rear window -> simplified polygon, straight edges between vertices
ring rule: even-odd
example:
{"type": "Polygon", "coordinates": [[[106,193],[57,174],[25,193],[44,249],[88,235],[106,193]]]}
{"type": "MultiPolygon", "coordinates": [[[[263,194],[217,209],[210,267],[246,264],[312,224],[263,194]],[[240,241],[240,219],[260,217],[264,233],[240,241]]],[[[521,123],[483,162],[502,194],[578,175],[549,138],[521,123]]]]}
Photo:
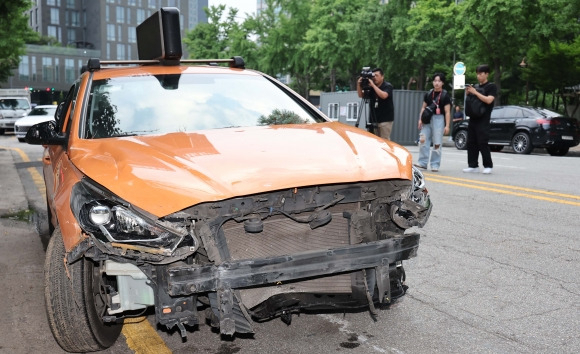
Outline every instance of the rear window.
{"type": "Polygon", "coordinates": [[[92,84],[87,114],[82,129],[81,136],[85,138],[97,138],[134,135],[163,134],[174,132],[187,132],[210,129],[281,124],[306,124],[326,121],[308,107],[262,76],[226,74],[177,74],[173,75],[152,75],[95,80],[92,84]]]}

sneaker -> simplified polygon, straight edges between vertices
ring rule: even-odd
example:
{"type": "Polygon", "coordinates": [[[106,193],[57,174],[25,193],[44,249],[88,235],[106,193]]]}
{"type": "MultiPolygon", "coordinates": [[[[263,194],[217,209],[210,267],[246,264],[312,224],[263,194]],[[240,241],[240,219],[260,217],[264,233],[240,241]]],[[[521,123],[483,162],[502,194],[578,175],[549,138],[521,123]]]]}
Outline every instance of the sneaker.
{"type": "Polygon", "coordinates": [[[473,168],[475,167],[469,167],[462,170],[464,171],[462,172],[467,173],[479,173],[479,168],[477,167],[473,168]]]}
{"type": "Polygon", "coordinates": [[[438,168],[432,168],[431,171],[434,172],[438,172],[438,168]]]}
{"type": "Polygon", "coordinates": [[[482,172],[484,174],[491,174],[492,172],[492,168],[484,168],[482,172]]]}
{"type": "Polygon", "coordinates": [[[419,164],[413,164],[414,166],[419,168],[422,169],[427,169],[427,167],[425,166],[423,166],[419,164]]]}

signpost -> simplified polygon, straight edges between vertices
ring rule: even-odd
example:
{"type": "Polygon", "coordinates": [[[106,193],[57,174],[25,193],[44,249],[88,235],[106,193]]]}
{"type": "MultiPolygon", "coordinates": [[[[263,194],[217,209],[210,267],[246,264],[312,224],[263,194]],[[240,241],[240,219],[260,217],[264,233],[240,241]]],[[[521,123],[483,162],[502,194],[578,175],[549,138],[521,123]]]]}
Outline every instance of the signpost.
{"type": "Polygon", "coordinates": [[[454,74],[454,78],[453,87],[455,89],[464,89],[465,83],[465,77],[466,67],[464,63],[462,62],[457,62],[454,66],[453,70],[454,74]]]}

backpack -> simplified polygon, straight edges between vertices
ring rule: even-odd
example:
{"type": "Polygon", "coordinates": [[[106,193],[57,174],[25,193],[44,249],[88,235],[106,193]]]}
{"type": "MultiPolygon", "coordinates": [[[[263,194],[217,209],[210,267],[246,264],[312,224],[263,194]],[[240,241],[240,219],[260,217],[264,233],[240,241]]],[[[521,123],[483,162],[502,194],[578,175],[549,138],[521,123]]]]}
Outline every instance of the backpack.
{"type": "MultiPolygon", "coordinates": [[[[486,114],[487,110],[487,104],[478,99],[476,95],[467,95],[465,102],[465,109],[466,115],[470,117],[475,119],[482,118],[486,114]]],[[[473,86],[479,93],[483,94],[483,89],[480,88],[479,85],[473,86]]]]}

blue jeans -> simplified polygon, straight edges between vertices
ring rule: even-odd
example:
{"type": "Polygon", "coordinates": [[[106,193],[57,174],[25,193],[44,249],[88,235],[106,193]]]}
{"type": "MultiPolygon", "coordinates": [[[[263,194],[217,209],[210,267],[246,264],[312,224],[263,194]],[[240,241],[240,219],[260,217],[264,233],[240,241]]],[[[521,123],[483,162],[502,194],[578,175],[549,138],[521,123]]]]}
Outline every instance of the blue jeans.
{"type": "Polygon", "coordinates": [[[419,155],[418,164],[427,168],[430,164],[431,169],[438,170],[440,166],[442,149],[442,142],[445,126],[445,120],[444,115],[433,115],[430,124],[423,124],[420,134],[419,143],[419,155]],[[431,151],[431,142],[433,144],[433,148],[431,151]]]}

